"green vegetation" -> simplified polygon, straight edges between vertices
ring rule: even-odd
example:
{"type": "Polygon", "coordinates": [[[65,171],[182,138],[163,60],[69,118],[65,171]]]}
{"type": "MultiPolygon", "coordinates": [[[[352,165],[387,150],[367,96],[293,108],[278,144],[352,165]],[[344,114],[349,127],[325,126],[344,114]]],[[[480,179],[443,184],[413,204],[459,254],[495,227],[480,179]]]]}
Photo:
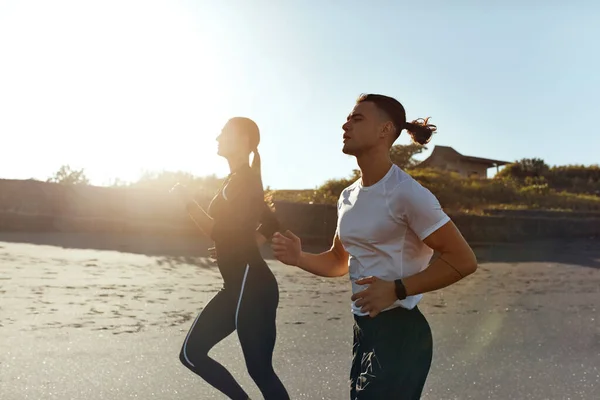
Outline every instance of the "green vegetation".
{"type": "MultiPolygon", "coordinates": [[[[426,149],[417,145],[397,145],[392,148],[391,157],[393,162],[406,170],[418,181],[434,193],[446,210],[478,213],[490,208],[515,209],[533,209],[579,211],[600,211],[600,166],[596,165],[591,166],[575,165],[548,167],[543,160],[535,158],[519,160],[507,166],[492,179],[478,179],[464,178],[455,173],[440,170],[415,168],[417,163],[413,157],[426,149]]],[[[170,172],[145,173],[138,182],[127,184],[120,182],[118,186],[153,188],[168,190],[177,182],[185,184],[193,190],[198,197],[210,197],[216,192],[224,180],[215,176],[197,177],[185,172],[170,172]]],[[[330,179],[317,188],[310,190],[276,190],[266,189],[268,199],[275,201],[286,201],[319,204],[335,204],[341,191],[361,176],[358,170],[354,170],[346,179],[330,179]]],[[[68,166],[64,166],[49,180],[66,184],[87,184],[87,179],[83,171],[72,171],[68,166]]]]}
{"type": "MultiPolygon", "coordinates": [[[[433,169],[422,169],[414,168],[416,164],[404,154],[399,160],[392,157],[394,162],[404,168],[419,182],[437,196],[444,208],[450,211],[458,211],[478,213],[486,209],[523,209],[581,211],[600,211],[600,167],[596,165],[590,166],[581,166],[575,165],[550,167],[540,159],[523,159],[507,166],[492,179],[474,179],[462,177],[455,173],[433,169]]],[[[291,191],[273,191],[272,196],[274,201],[289,201],[336,204],[340,191],[360,177],[359,171],[355,170],[347,179],[329,180],[315,190],[291,191]]],[[[416,148],[406,149],[413,154],[417,154],[416,148]]]]}
{"type": "Polygon", "coordinates": [[[85,174],[84,169],[78,170],[73,170],[69,165],[62,165],[59,169],[54,175],[48,178],[46,182],[51,182],[69,185],[88,185],[89,181],[85,174]]]}

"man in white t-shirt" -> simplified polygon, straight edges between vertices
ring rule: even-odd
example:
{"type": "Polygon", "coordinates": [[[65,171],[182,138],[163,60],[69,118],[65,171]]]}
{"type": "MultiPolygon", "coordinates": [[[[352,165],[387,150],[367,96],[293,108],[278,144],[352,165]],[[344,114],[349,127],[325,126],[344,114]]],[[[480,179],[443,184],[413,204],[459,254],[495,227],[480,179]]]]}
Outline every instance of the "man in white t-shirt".
{"type": "Polygon", "coordinates": [[[423,119],[407,122],[404,107],[396,100],[388,96],[369,94],[361,95],[343,127],[344,153],[355,156],[361,171],[361,178],[342,191],[338,203],[338,224],[331,249],[321,254],[302,252],[300,239],[291,232],[276,233],[271,242],[276,259],[320,276],[331,277],[341,276],[349,272],[353,294],[351,299],[354,318],[353,362],[350,375],[351,400],[420,399],[432,360],[432,337],[429,325],[417,306],[424,293],[440,289],[453,284],[476,270],[477,262],[474,253],[431,192],[390,161],[389,149],[405,128],[415,143],[427,144],[436,128],[423,119]],[[441,254],[430,263],[434,250],[441,254]]]}

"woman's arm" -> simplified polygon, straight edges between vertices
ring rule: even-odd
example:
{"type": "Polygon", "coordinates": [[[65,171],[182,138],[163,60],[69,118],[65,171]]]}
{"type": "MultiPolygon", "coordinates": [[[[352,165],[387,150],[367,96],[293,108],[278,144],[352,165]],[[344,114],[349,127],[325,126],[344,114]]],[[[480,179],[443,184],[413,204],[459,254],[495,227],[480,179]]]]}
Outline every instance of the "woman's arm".
{"type": "Polygon", "coordinates": [[[231,241],[246,245],[250,243],[256,243],[257,237],[257,226],[264,216],[266,205],[264,201],[264,195],[260,181],[255,177],[253,173],[244,173],[239,175],[235,175],[223,190],[222,198],[219,199],[219,214],[213,223],[211,238],[215,241],[225,240],[231,242],[231,241]]]}
{"type": "Polygon", "coordinates": [[[193,221],[200,230],[206,235],[210,237],[212,236],[214,225],[214,221],[198,203],[194,199],[189,191],[181,184],[178,183],[169,191],[179,197],[184,204],[186,210],[193,221]]]}
{"type": "Polygon", "coordinates": [[[186,205],[186,210],[188,214],[193,221],[196,225],[203,233],[209,237],[213,236],[214,221],[206,212],[195,200],[190,200],[186,205]]]}
{"type": "Polygon", "coordinates": [[[281,226],[279,221],[274,211],[269,207],[267,203],[263,201],[262,211],[260,219],[260,225],[256,232],[257,244],[260,246],[272,239],[273,235],[281,230],[281,226]]]}

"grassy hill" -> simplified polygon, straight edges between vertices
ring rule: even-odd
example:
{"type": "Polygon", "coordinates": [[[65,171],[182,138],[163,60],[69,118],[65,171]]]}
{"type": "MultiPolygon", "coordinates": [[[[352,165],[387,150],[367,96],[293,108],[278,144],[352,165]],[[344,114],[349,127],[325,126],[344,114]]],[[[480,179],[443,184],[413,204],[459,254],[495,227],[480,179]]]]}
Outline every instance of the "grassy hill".
{"type": "MultiPolygon", "coordinates": [[[[486,209],[523,209],[600,212],[600,196],[592,193],[582,193],[572,188],[568,191],[562,188],[554,188],[545,179],[514,179],[504,176],[485,180],[464,178],[454,173],[431,169],[409,169],[408,171],[413,177],[437,196],[444,208],[450,211],[458,211],[479,213],[486,209]]],[[[274,201],[284,201],[335,204],[342,189],[354,181],[358,175],[354,175],[348,179],[328,181],[318,189],[310,190],[276,190],[268,192],[274,201]]]]}

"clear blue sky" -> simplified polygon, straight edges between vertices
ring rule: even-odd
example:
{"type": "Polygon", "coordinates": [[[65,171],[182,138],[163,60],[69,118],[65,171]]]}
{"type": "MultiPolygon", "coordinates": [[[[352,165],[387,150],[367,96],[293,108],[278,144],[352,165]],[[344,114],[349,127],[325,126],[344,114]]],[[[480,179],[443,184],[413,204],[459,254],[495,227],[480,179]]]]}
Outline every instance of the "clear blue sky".
{"type": "MultiPolygon", "coordinates": [[[[226,163],[215,155],[215,137],[228,117],[241,114],[257,120],[262,132],[263,178],[273,188],[313,188],[329,178],[347,176],[355,166],[355,160],[341,153],[342,124],[360,92],[375,92],[394,96],[404,104],[409,118],[431,116],[439,131],[431,143],[451,146],[463,154],[511,161],[526,157],[542,157],[549,165],[600,163],[600,136],[595,125],[600,109],[600,51],[600,3],[591,1],[426,1],[270,1],[266,0],[176,1],[0,1],[0,178],[45,179],[63,164],[85,169],[95,184],[105,184],[115,178],[135,180],[143,170],[186,170],[198,175],[227,174],[226,163]]],[[[404,134],[397,143],[409,143],[404,134]]]]}

